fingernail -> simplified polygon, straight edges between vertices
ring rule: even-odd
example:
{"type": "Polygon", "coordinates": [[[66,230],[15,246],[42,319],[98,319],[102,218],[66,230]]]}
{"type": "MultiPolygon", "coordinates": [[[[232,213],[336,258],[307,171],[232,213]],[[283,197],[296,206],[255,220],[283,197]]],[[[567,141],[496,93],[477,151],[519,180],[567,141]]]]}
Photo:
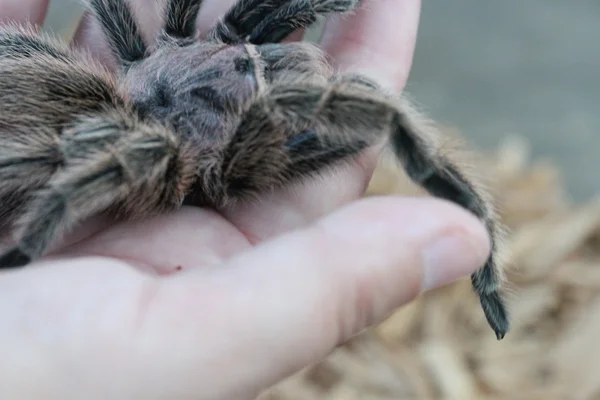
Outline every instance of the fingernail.
{"type": "Polygon", "coordinates": [[[428,290],[442,286],[453,282],[459,279],[470,275],[484,265],[489,255],[489,245],[480,239],[478,240],[470,236],[458,234],[454,234],[449,236],[443,236],[437,239],[426,248],[424,252],[424,270],[423,289],[428,290]]]}

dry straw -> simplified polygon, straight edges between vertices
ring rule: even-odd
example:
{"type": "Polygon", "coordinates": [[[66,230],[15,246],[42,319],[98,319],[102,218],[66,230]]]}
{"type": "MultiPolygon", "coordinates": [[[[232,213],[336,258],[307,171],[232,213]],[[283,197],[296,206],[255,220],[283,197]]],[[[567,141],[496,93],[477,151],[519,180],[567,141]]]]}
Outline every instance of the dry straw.
{"type": "MultiPolygon", "coordinates": [[[[425,295],[395,313],[391,318],[340,348],[324,361],[286,380],[263,395],[260,400],[414,400],[418,399],[487,400],[575,400],[600,399],[600,296],[600,200],[576,206],[569,201],[561,186],[559,174],[552,165],[541,163],[530,165],[527,147],[518,141],[512,140],[504,144],[496,154],[476,162],[476,167],[487,177],[504,221],[510,231],[507,242],[513,268],[507,269],[513,325],[511,332],[502,342],[496,340],[485,319],[468,280],[464,280],[425,295]]],[[[382,161],[372,180],[368,194],[423,195],[422,191],[408,181],[403,173],[390,163],[382,161]]]]}

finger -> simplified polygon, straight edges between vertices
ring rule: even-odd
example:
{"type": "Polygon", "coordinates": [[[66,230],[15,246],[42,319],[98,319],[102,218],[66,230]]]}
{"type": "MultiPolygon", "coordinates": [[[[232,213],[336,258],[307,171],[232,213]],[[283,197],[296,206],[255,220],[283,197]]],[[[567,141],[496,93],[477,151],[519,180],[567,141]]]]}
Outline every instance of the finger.
{"type": "Polygon", "coordinates": [[[222,263],[233,255],[249,248],[250,244],[238,230],[220,215],[210,210],[193,207],[184,207],[179,211],[144,220],[123,222],[102,231],[83,241],[78,242],[57,252],[52,256],[67,257],[90,255],[108,257],[125,261],[138,269],[158,275],[166,275],[191,268],[208,268],[222,263]]]}
{"type": "Polygon", "coordinates": [[[357,73],[363,73],[376,80],[382,85],[398,92],[402,91],[407,82],[412,62],[418,27],[421,4],[420,0],[364,0],[364,4],[354,15],[346,16],[335,15],[327,20],[321,39],[321,43],[324,48],[333,58],[335,64],[341,71],[357,73]]]}
{"type": "Polygon", "coordinates": [[[28,22],[34,25],[41,26],[45,19],[49,3],[49,0],[0,0],[0,22],[11,20],[21,23],[28,22]]]}
{"type": "Polygon", "coordinates": [[[178,275],[164,285],[160,298],[153,298],[154,308],[145,316],[145,338],[154,335],[149,343],[169,343],[169,351],[156,364],[170,373],[174,387],[189,388],[189,393],[201,392],[208,398],[237,398],[242,391],[247,397],[308,365],[323,358],[338,345],[371,324],[380,322],[394,310],[412,299],[424,290],[444,284],[471,273],[483,264],[490,250],[490,245],[485,229],[475,217],[452,204],[432,199],[370,198],[347,207],[311,226],[259,246],[231,260],[223,269],[206,274],[203,270],[178,275]],[[226,375],[218,369],[200,376],[196,373],[208,365],[226,366],[226,375]],[[206,392],[210,388],[221,388],[216,392],[206,392]]]}
{"type": "Polygon", "coordinates": [[[84,49],[92,55],[96,59],[102,62],[105,66],[114,70],[117,66],[116,58],[112,53],[99,25],[89,12],[85,11],[82,16],[73,36],[71,44],[72,48],[84,49]]]}
{"type": "Polygon", "coordinates": [[[281,42],[285,43],[298,42],[303,40],[306,30],[304,29],[298,29],[292,33],[281,42]]]}
{"type": "Polygon", "coordinates": [[[202,7],[199,12],[197,24],[200,34],[206,34],[215,24],[217,19],[223,16],[238,0],[205,0],[202,5],[202,7]]]}

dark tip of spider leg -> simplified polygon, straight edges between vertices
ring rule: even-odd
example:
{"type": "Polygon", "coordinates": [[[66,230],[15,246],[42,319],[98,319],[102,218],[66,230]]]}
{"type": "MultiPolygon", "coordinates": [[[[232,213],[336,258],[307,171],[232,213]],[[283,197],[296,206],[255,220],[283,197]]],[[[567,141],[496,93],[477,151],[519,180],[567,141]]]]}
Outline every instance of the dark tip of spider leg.
{"type": "Polygon", "coordinates": [[[494,291],[490,293],[482,293],[479,295],[482,308],[483,308],[484,314],[489,324],[494,331],[498,340],[502,340],[505,336],[509,329],[509,319],[504,302],[497,291],[494,291]]]}
{"type": "Polygon", "coordinates": [[[490,257],[484,266],[471,276],[473,287],[480,298],[481,305],[487,320],[499,340],[503,338],[508,331],[509,327],[508,317],[504,303],[498,291],[498,283],[499,279],[495,260],[497,231],[494,220],[490,216],[488,207],[473,185],[454,164],[441,155],[432,155],[427,148],[427,144],[421,139],[417,131],[402,113],[396,113],[392,122],[396,130],[392,136],[392,146],[398,158],[402,162],[409,177],[428,191],[431,195],[451,201],[471,212],[486,224],[486,228],[492,239],[492,251],[490,257]]]}
{"type": "Polygon", "coordinates": [[[483,268],[474,273],[471,277],[473,287],[480,297],[480,302],[486,318],[489,324],[495,332],[499,341],[504,337],[509,329],[509,318],[504,301],[498,290],[498,278],[496,274],[495,259],[494,255],[496,246],[492,245],[492,253],[483,268]]]}
{"type": "Polygon", "coordinates": [[[0,256],[0,269],[6,269],[23,267],[31,262],[31,257],[24,253],[20,248],[14,248],[6,252],[0,256]]]}

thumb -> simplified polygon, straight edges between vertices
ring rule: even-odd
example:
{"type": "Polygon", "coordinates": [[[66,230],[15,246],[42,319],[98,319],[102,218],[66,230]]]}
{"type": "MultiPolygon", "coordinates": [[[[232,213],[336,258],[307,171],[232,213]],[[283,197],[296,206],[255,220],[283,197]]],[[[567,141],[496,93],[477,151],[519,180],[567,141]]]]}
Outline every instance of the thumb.
{"type": "MultiPolygon", "coordinates": [[[[232,259],[225,268],[214,271],[191,270],[172,281],[173,288],[189,304],[209,304],[210,313],[203,307],[188,318],[185,333],[189,340],[171,342],[195,344],[179,353],[186,354],[186,360],[202,360],[203,365],[227,366],[222,370],[216,369],[199,379],[196,375],[191,382],[205,393],[208,387],[215,388],[214,398],[235,398],[242,393],[257,392],[323,358],[337,346],[369,325],[380,322],[396,308],[409,301],[425,290],[448,283],[473,272],[485,262],[490,250],[490,243],[483,225],[473,216],[452,204],[432,198],[390,198],[366,198],[343,208],[307,228],[280,236],[232,259]],[[214,384],[223,380],[222,392],[214,384]],[[201,348],[196,340],[203,337],[201,348]]],[[[180,340],[182,334],[180,330],[172,333],[180,340]]]]}

